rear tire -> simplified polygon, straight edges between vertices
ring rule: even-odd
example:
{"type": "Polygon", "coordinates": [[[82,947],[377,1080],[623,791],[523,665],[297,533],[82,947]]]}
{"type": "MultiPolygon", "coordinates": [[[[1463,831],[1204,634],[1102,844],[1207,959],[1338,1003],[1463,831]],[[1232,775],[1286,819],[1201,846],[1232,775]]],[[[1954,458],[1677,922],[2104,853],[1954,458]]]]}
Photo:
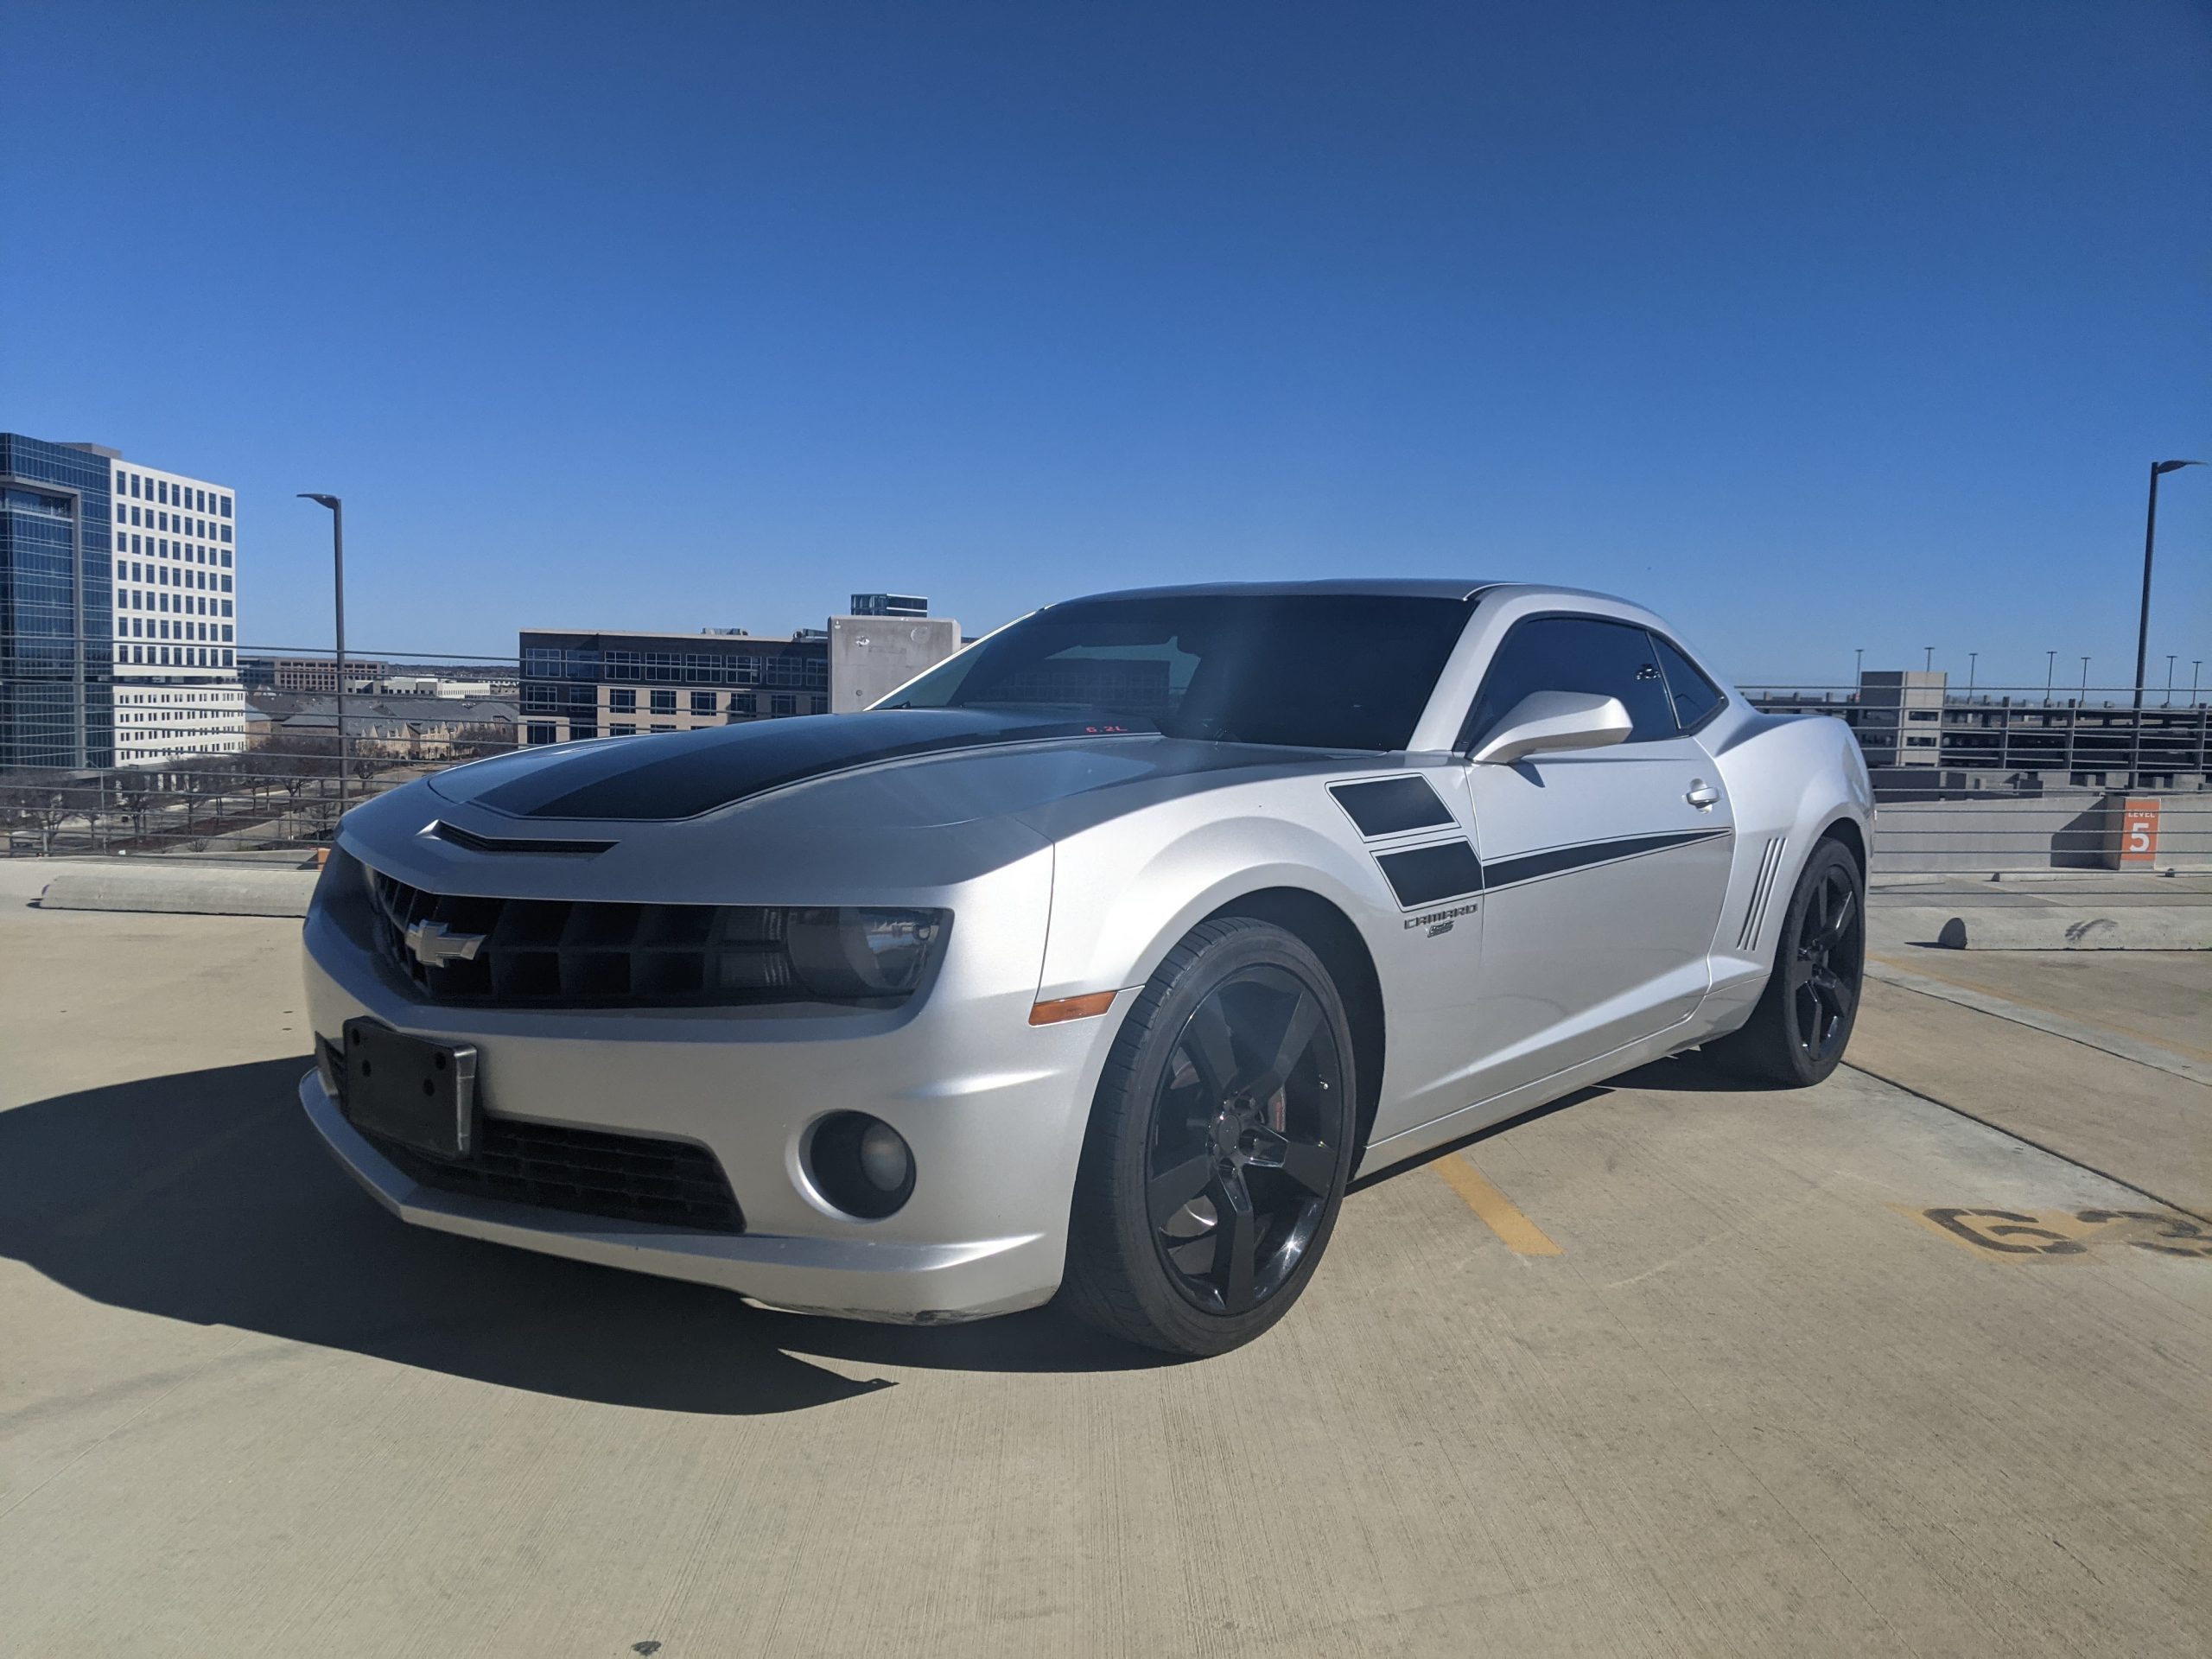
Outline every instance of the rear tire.
{"type": "Polygon", "coordinates": [[[1270,924],[1234,916],[1200,925],[1170,952],[1128,1014],[1108,1059],[1095,1100],[1076,1185],[1062,1302],[1087,1322],[1131,1343],[1189,1357],[1219,1354],[1254,1339],[1287,1313],[1319,1264],[1340,1208],[1355,1151],[1357,1089],[1350,1025],[1337,988],[1316,955],[1294,935],[1270,924]]]}
{"type": "Polygon", "coordinates": [[[1853,1028],[1863,985],[1865,941],[1865,879],[1855,860],[1840,842],[1826,839],[1816,844],[1785,911],[1770,978],[1749,1021],[1738,1031],[1706,1046],[1705,1051],[1723,1070],[1784,1087],[1810,1087],[1828,1077],[1840,1061],[1853,1028]]]}

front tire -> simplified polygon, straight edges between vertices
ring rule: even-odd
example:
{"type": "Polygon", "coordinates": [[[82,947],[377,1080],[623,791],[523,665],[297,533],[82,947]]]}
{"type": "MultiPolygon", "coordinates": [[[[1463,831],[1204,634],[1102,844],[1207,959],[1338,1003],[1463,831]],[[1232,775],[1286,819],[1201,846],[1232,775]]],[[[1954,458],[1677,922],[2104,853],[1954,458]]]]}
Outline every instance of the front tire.
{"type": "Polygon", "coordinates": [[[1784,913],[1774,969],[1751,1019],[1743,1027],[1707,1047],[1723,1069],[1784,1087],[1810,1087],[1828,1077],[1840,1061],[1853,1028],[1863,985],[1865,944],[1865,880],[1857,862],[1840,842],[1827,839],[1816,844],[1784,913]]]}
{"type": "Polygon", "coordinates": [[[1201,925],[1172,950],[1127,1015],[1101,1077],[1078,1171],[1062,1300],[1084,1320],[1132,1343],[1190,1357],[1218,1354],[1252,1340],[1283,1316],[1312,1277],[1334,1226],[1351,1169],[1357,1121],[1352,1040],[1342,1000],[1325,968],[1301,939],[1251,918],[1226,918],[1201,925]]]}

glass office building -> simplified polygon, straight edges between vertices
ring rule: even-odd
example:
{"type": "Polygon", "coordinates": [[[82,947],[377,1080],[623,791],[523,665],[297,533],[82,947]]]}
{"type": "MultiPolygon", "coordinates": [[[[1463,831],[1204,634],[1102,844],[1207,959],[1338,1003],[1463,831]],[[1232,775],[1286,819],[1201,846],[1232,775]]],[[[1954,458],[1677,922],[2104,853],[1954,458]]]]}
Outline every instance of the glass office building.
{"type": "Polygon", "coordinates": [[[545,744],[598,737],[679,731],[749,721],[826,712],[829,706],[829,641],[822,632],[779,639],[740,634],[664,634],[531,630],[519,635],[524,743],[545,744]]]}
{"type": "Polygon", "coordinates": [[[50,442],[0,431],[0,766],[104,767],[114,764],[111,452],[91,445],[50,442]]]}

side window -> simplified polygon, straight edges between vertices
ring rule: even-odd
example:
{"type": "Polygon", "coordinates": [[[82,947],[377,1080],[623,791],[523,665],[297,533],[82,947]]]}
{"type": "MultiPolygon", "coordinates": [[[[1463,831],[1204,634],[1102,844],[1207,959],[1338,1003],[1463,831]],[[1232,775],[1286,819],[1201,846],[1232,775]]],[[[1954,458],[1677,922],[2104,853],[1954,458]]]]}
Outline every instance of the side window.
{"type": "Polygon", "coordinates": [[[1713,713],[1725,700],[1722,692],[1681,651],[1663,637],[1650,635],[1658,655],[1680,728],[1686,732],[1695,728],[1713,713]]]}
{"type": "Polygon", "coordinates": [[[1461,734],[1462,748],[1479,744],[1527,695],[1543,690],[1574,691],[1617,697],[1624,705],[1633,722],[1630,743],[1676,736],[1677,728],[1651,638],[1639,626],[1590,616],[1552,616],[1530,619],[1513,626],[1491,661],[1461,734]]]}

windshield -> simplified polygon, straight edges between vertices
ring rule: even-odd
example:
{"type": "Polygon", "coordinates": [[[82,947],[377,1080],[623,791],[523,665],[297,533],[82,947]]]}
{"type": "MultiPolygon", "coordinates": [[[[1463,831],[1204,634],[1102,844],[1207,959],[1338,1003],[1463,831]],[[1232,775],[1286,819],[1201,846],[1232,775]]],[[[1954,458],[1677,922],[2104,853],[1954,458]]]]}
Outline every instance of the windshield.
{"type": "Polygon", "coordinates": [[[1236,595],[1217,594],[1082,600],[1052,607],[1014,624],[916,680],[879,708],[1048,709],[1151,728],[1168,735],[1261,744],[1388,751],[1403,749],[1470,613],[1465,601],[1450,599],[1345,594],[1236,595]]]}

